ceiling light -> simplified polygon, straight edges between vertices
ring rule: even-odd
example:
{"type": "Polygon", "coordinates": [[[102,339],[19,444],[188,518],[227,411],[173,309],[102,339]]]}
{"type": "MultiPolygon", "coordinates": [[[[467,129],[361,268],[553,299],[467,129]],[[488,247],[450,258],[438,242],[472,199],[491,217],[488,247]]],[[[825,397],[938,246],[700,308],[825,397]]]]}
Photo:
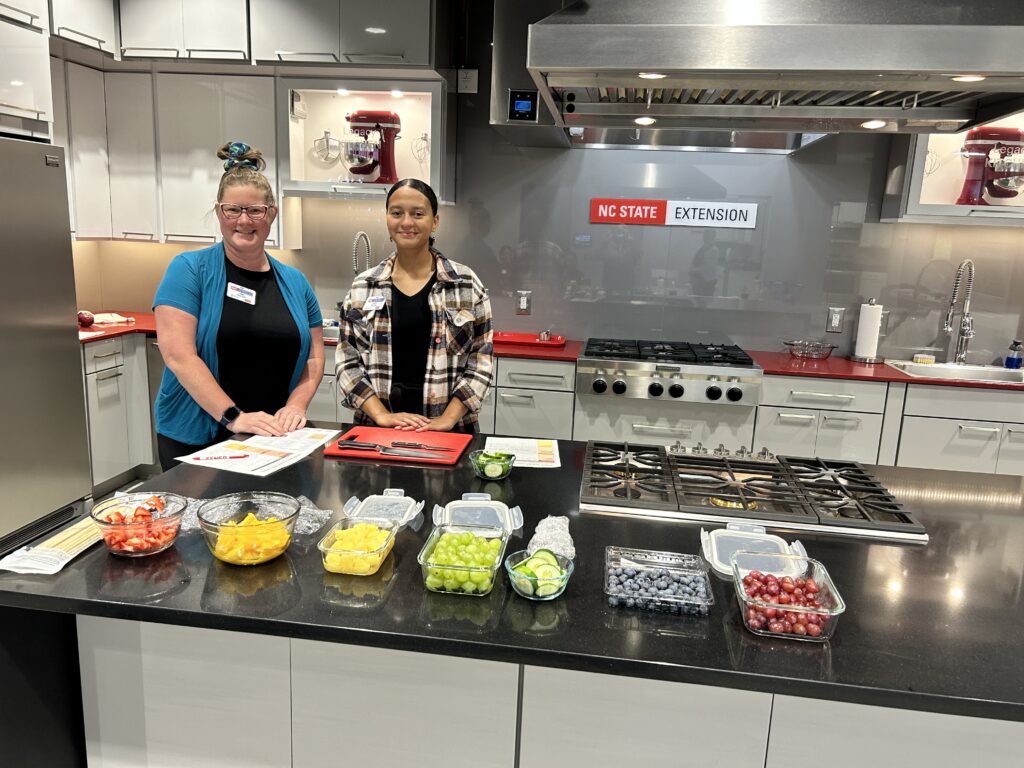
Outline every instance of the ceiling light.
{"type": "Polygon", "coordinates": [[[875,119],[873,120],[869,120],[861,123],[861,127],[871,130],[876,130],[884,127],[887,125],[887,121],[879,119],[875,119]]]}
{"type": "Polygon", "coordinates": [[[643,79],[649,79],[654,80],[667,78],[666,74],[650,72],[641,72],[637,75],[643,79]]]}
{"type": "Polygon", "coordinates": [[[350,91],[348,89],[344,88],[338,88],[337,90],[337,94],[341,96],[346,96],[350,95],[350,91]]]}
{"type": "Polygon", "coordinates": [[[401,90],[397,89],[393,89],[390,93],[392,97],[397,98],[401,98],[405,95],[404,94],[401,90]]]}
{"type": "Polygon", "coordinates": [[[24,85],[24,82],[19,80],[12,80],[11,82],[10,80],[10,85],[16,87],[20,87],[24,85]]]}
{"type": "Polygon", "coordinates": [[[984,81],[987,77],[983,75],[959,75],[951,78],[954,82],[969,83],[974,83],[984,81]]]}
{"type": "Polygon", "coordinates": [[[641,126],[648,126],[652,125],[656,122],[655,118],[649,117],[644,116],[635,118],[634,123],[641,126]]]}
{"type": "Polygon", "coordinates": [[[384,34],[388,31],[386,29],[379,27],[367,27],[364,31],[371,34],[384,34]]]}

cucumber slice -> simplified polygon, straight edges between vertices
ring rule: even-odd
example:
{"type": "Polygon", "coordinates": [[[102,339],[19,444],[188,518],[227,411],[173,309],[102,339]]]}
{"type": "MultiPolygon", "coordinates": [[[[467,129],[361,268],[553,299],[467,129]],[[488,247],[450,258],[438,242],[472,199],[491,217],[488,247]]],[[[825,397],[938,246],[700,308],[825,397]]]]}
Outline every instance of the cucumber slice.
{"type": "Polygon", "coordinates": [[[532,571],[535,576],[539,567],[550,566],[549,562],[541,558],[532,557],[524,562],[525,567],[532,571]]]}
{"type": "Polygon", "coordinates": [[[538,558],[543,560],[556,567],[560,567],[557,559],[552,551],[545,549],[538,549],[532,556],[532,558],[538,558]]]}
{"type": "Polygon", "coordinates": [[[544,583],[542,584],[538,584],[534,594],[538,597],[546,597],[557,593],[562,586],[559,584],[544,583]]]}
{"type": "Polygon", "coordinates": [[[538,579],[543,580],[549,580],[560,581],[563,575],[563,571],[559,567],[551,565],[547,563],[544,563],[533,569],[538,579]]]}
{"type": "Polygon", "coordinates": [[[505,468],[502,464],[496,463],[487,463],[483,469],[483,473],[489,478],[498,478],[505,472],[505,468]]]}
{"type": "Polygon", "coordinates": [[[532,569],[528,564],[524,562],[514,567],[513,571],[526,577],[532,579],[536,578],[536,575],[532,569]]]}
{"type": "Polygon", "coordinates": [[[526,595],[534,595],[534,587],[531,579],[524,577],[515,577],[515,587],[521,592],[526,595]]]}

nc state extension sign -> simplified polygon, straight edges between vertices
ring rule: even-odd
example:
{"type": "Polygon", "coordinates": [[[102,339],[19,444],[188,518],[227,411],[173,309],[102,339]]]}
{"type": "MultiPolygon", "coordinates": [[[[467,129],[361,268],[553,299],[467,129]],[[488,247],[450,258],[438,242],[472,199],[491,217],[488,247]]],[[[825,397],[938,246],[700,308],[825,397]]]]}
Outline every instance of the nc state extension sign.
{"type": "Polygon", "coordinates": [[[731,228],[752,229],[756,227],[757,209],[758,205],[754,203],[739,203],[593,198],[590,204],[590,223],[606,223],[731,228]]]}

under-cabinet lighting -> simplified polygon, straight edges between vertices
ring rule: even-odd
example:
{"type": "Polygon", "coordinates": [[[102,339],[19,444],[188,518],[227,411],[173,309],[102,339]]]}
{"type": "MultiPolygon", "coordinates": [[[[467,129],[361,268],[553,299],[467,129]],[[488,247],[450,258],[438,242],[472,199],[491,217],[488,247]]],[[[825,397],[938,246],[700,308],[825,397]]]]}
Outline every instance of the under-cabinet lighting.
{"type": "Polygon", "coordinates": [[[861,123],[861,127],[871,130],[876,130],[884,127],[887,125],[887,121],[879,119],[869,120],[861,123]]]}
{"type": "Polygon", "coordinates": [[[378,27],[367,27],[364,31],[371,34],[384,34],[388,31],[384,28],[378,27]]]}
{"type": "Polygon", "coordinates": [[[656,118],[649,117],[643,116],[645,117],[638,117],[634,119],[635,124],[642,126],[648,126],[652,125],[656,122],[656,118]]]}
{"type": "Polygon", "coordinates": [[[649,79],[654,80],[667,78],[666,74],[651,72],[640,72],[637,76],[643,79],[649,79]]]}
{"type": "Polygon", "coordinates": [[[974,83],[986,80],[986,76],[982,75],[976,75],[967,74],[954,76],[951,79],[956,82],[967,83],[974,83]]]}
{"type": "Polygon", "coordinates": [[[393,89],[390,93],[392,97],[397,98],[402,98],[404,95],[403,91],[402,91],[398,89],[393,89]]]}

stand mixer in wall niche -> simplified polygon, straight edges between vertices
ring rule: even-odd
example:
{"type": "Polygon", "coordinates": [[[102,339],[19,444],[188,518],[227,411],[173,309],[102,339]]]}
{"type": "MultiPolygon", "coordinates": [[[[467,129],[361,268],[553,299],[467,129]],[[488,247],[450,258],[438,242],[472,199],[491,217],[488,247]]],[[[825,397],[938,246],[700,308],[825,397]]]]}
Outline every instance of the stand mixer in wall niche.
{"type": "Polygon", "coordinates": [[[362,138],[362,142],[346,142],[345,147],[345,156],[349,172],[359,177],[365,182],[391,185],[398,181],[395,157],[395,145],[401,129],[401,120],[397,114],[389,111],[367,110],[359,110],[345,116],[352,133],[362,138]],[[378,137],[374,142],[371,137],[375,132],[378,137]],[[370,179],[376,171],[376,176],[370,179]]]}
{"type": "Polygon", "coordinates": [[[967,161],[966,174],[962,190],[955,204],[971,206],[1006,205],[1008,200],[1017,197],[1024,186],[1024,131],[1013,127],[979,126],[967,132],[961,154],[967,161]]]}

